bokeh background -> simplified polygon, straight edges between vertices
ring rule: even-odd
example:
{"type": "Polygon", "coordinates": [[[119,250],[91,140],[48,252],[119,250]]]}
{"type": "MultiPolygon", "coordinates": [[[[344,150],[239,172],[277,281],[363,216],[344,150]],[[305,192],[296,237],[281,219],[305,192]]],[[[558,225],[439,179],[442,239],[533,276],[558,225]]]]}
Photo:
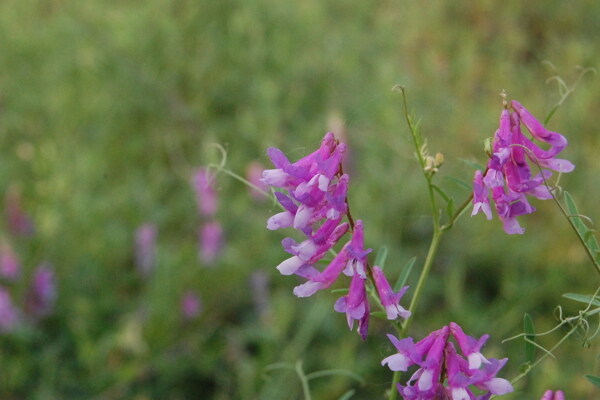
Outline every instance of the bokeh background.
{"type": "MultiPolygon", "coordinates": [[[[286,233],[266,231],[265,220],[278,209],[272,203],[253,200],[246,186],[222,173],[215,178],[220,204],[216,217],[224,229],[224,245],[217,259],[209,265],[198,257],[198,230],[202,223],[190,180],[199,166],[222,161],[215,143],[227,150],[227,168],[243,177],[252,161],[268,165],[265,147],[278,146],[295,160],[317,146],[325,130],[334,129],[349,141],[350,198],[354,216],[365,220],[367,246],[390,250],[385,270],[394,279],[411,256],[422,266],[431,231],[424,183],[415,161],[395,84],[404,85],[432,152],[446,155],[438,181],[460,203],[469,193],[448,176],[470,182],[474,163],[484,163],[483,142],[496,131],[503,89],[542,119],[561,99],[556,82],[546,80],[559,74],[569,86],[578,79],[578,66],[599,68],[600,3],[594,0],[569,2],[469,1],[305,1],[249,0],[198,1],[6,0],[0,2],[0,184],[6,203],[15,197],[36,226],[33,236],[19,237],[3,221],[1,239],[21,259],[23,279],[1,283],[19,308],[35,266],[47,261],[54,267],[57,297],[52,314],[35,322],[26,321],[0,335],[0,399],[300,399],[302,385],[293,371],[267,367],[301,360],[306,372],[342,368],[365,378],[362,384],[342,374],[311,380],[313,399],[338,399],[353,389],[353,399],[382,399],[392,375],[378,363],[393,351],[384,334],[390,331],[385,322],[374,319],[366,343],[347,329],[344,315],[333,312],[336,295],[326,292],[301,300],[291,294],[296,278],[280,276],[274,268],[285,256],[279,243],[286,233]],[[144,223],[154,223],[158,230],[155,268],[148,276],[135,268],[135,231],[144,223]],[[181,310],[182,296],[191,291],[199,300],[199,314],[186,317],[181,310]]],[[[502,375],[512,379],[525,359],[523,341],[500,342],[523,331],[523,313],[531,314],[539,332],[556,325],[554,307],[561,305],[566,313],[575,313],[581,306],[560,296],[566,292],[593,293],[599,280],[566,222],[551,202],[534,202],[539,212],[521,219],[527,234],[517,237],[504,234],[499,222],[464,216],[445,238],[411,330],[416,339],[454,320],[472,335],[491,334],[485,354],[511,358],[502,375]]],[[[551,120],[550,129],[566,134],[571,144],[562,154],[577,165],[576,171],[561,178],[561,186],[572,193],[583,213],[598,221],[600,78],[587,74],[551,120]]],[[[573,338],[516,386],[517,392],[505,399],[539,399],[545,389],[565,389],[568,399],[596,399],[599,393],[583,376],[598,372],[598,345],[573,338]]],[[[539,340],[551,347],[565,332],[560,330],[539,340]]]]}

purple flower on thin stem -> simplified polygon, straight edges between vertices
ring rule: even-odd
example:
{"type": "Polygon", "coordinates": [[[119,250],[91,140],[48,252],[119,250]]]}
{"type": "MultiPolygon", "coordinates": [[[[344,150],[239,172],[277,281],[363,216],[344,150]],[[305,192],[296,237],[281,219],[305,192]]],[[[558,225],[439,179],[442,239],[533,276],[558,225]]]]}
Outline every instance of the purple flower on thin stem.
{"type": "Polygon", "coordinates": [[[56,286],[54,277],[54,273],[51,267],[48,263],[44,263],[39,266],[35,270],[27,293],[25,307],[27,314],[36,318],[47,316],[52,312],[56,296],[56,286]]]}
{"type": "Polygon", "coordinates": [[[403,387],[400,383],[397,389],[404,399],[429,399],[446,398],[454,400],[481,400],[488,399],[490,395],[500,395],[512,392],[513,388],[507,380],[495,376],[508,360],[487,359],[479,352],[489,335],[484,335],[481,339],[477,340],[465,334],[460,326],[453,322],[441,329],[433,332],[425,338],[415,344],[412,338],[398,339],[392,335],[387,335],[398,352],[382,360],[382,365],[387,365],[392,371],[407,371],[410,366],[415,365],[419,367],[403,387]],[[488,393],[476,397],[471,389],[472,386],[488,393]],[[458,354],[451,338],[455,340],[462,353],[458,354]]]}
{"type": "Polygon", "coordinates": [[[3,243],[0,247],[0,275],[6,279],[12,281],[17,280],[21,275],[21,264],[17,255],[12,248],[8,243],[3,243]]]}
{"type": "Polygon", "coordinates": [[[155,267],[156,261],[156,250],[157,228],[155,224],[151,223],[145,223],[136,230],[135,237],[135,264],[140,274],[145,277],[149,276],[155,267]]]}
{"type": "Polygon", "coordinates": [[[223,233],[221,225],[216,221],[209,221],[202,226],[199,233],[199,258],[207,265],[212,265],[218,256],[222,247],[223,237],[223,233]]]}
{"type": "Polygon", "coordinates": [[[35,229],[33,221],[29,215],[23,209],[21,196],[16,187],[11,187],[6,195],[5,202],[5,216],[9,230],[13,235],[20,236],[31,236],[35,233],[35,229]]]}
{"type": "Polygon", "coordinates": [[[195,291],[189,290],[183,296],[181,300],[181,313],[185,320],[193,320],[197,318],[201,311],[202,305],[199,297],[195,291]]]}
{"type": "MultiPolygon", "coordinates": [[[[307,238],[299,242],[289,237],[282,240],[282,246],[291,256],[280,263],[277,268],[282,275],[298,275],[307,281],[295,287],[293,293],[299,297],[307,297],[332,285],[342,273],[352,278],[348,295],[338,299],[334,307],[336,311],[346,313],[349,326],[353,329],[354,321],[358,321],[358,332],[364,339],[367,333],[369,317],[369,304],[367,300],[365,284],[369,277],[367,256],[371,250],[364,247],[364,228],[361,220],[353,221],[348,208],[347,195],[349,176],[343,172],[342,163],[347,147],[335,139],[332,133],[327,133],[322,140],[319,149],[295,162],[290,162],[280,149],[269,148],[267,152],[275,168],[263,171],[262,182],[285,191],[274,193],[283,210],[268,219],[267,228],[271,230],[292,227],[302,233],[307,238]],[[328,266],[321,271],[314,266],[329,252],[335,253],[333,249],[348,231],[352,231],[352,237],[338,252],[328,266]],[[344,216],[348,217],[348,222],[341,222],[344,216]]],[[[381,270],[377,271],[376,286],[390,318],[406,317],[410,314],[399,305],[400,298],[406,289],[394,294],[381,270]]]]}
{"type": "Polygon", "coordinates": [[[408,286],[405,286],[396,293],[394,293],[381,268],[375,265],[372,269],[373,279],[382,304],[386,311],[387,317],[390,320],[396,320],[399,316],[406,320],[410,317],[411,313],[400,305],[400,301],[402,297],[408,289],[408,286]]]}
{"type": "Polygon", "coordinates": [[[19,322],[19,313],[13,303],[10,295],[8,291],[4,288],[0,286],[0,332],[9,332],[13,331],[19,322]]]}
{"type": "Polygon", "coordinates": [[[344,312],[347,316],[347,320],[350,330],[352,330],[354,325],[354,320],[359,321],[359,332],[364,341],[366,337],[369,315],[369,307],[365,285],[366,279],[362,278],[359,274],[354,274],[350,285],[349,294],[338,299],[333,308],[338,312],[344,312]]]}
{"type": "Polygon", "coordinates": [[[555,392],[551,390],[547,390],[543,395],[541,399],[539,400],[565,400],[565,396],[563,391],[559,390],[555,392]]]}
{"type": "Polygon", "coordinates": [[[510,105],[514,111],[502,110],[498,129],[495,134],[493,144],[493,152],[488,163],[485,177],[480,171],[476,171],[474,180],[473,209],[472,216],[483,211],[487,218],[491,219],[488,193],[490,192],[499,218],[503,223],[504,231],[510,234],[522,234],[526,231],[519,224],[516,217],[532,213],[536,210],[528,203],[527,195],[543,200],[553,198],[546,182],[552,175],[551,170],[563,173],[570,172],[575,168],[570,161],[554,158],[567,146],[567,141],[562,135],[548,130],[518,102],[513,100],[510,105]],[[550,149],[544,150],[521,132],[521,125],[525,126],[533,138],[550,145],[550,149]],[[531,172],[541,170],[538,174],[531,172]]]}
{"type": "Polygon", "coordinates": [[[216,213],[218,205],[217,195],[214,186],[214,176],[211,175],[208,168],[199,168],[196,172],[193,178],[193,185],[196,192],[198,209],[201,215],[209,218],[213,217],[216,213]]]}

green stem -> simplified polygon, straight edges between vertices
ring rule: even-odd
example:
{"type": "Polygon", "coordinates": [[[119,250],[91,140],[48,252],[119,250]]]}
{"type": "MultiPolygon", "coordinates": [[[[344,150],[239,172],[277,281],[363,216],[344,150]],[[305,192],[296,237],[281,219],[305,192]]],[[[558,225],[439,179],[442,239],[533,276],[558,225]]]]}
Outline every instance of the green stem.
{"type": "MultiPolygon", "coordinates": [[[[404,324],[400,333],[401,338],[405,337],[412,319],[412,315],[414,312],[428,276],[432,265],[439,247],[440,241],[444,231],[437,228],[434,232],[422,271],[419,278],[416,288],[409,307],[409,311],[411,312],[411,316],[404,324]]],[[[397,399],[397,393],[396,386],[400,378],[400,371],[394,372],[390,393],[389,400],[393,400],[397,399]]]]}

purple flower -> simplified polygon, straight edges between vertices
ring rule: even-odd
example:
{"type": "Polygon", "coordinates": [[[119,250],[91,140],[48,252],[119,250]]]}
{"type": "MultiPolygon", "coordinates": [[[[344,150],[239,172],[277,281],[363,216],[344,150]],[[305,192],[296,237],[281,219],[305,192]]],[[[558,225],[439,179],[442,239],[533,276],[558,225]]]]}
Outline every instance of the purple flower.
{"type": "Polygon", "coordinates": [[[211,221],[204,224],[201,228],[199,234],[199,258],[207,265],[212,265],[218,256],[222,247],[223,237],[222,226],[216,221],[211,221]]]}
{"type": "Polygon", "coordinates": [[[145,223],[136,230],[135,237],[135,241],[136,245],[135,250],[135,260],[136,266],[140,274],[146,277],[154,270],[156,261],[156,250],[157,228],[155,224],[151,223],[145,223]]]}
{"type": "Polygon", "coordinates": [[[54,279],[54,273],[50,265],[45,262],[35,269],[26,298],[25,309],[28,314],[37,318],[49,315],[52,311],[56,297],[56,287],[54,279]]]}
{"type": "Polygon", "coordinates": [[[210,171],[206,168],[199,168],[196,172],[193,178],[193,185],[196,192],[198,209],[201,215],[209,218],[213,217],[216,213],[218,205],[217,196],[214,186],[214,176],[210,176],[210,171]]]}
{"type": "MultiPolygon", "coordinates": [[[[354,321],[358,321],[358,332],[364,339],[367,333],[369,318],[369,305],[366,294],[365,284],[369,277],[367,256],[371,250],[364,247],[364,229],[362,220],[354,221],[348,216],[349,222],[341,222],[348,213],[347,195],[349,176],[343,173],[342,163],[347,147],[335,139],[332,133],[327,133],[322,140],[319,149],[295,162],[290,162],[278,148],[268,148],[268,154],[275,168],[263,171],[262,182],[283,190],[274,193],[283,210],[268,219],[266,228],[273,230],[292,227],[302,233],[306,238],[299,242],[289,237],[282,240],[282,246],[291,256],[280,263],[277,268],[282,275],[298,275],[307,281],[295,287],[293,293],[299,297],[307,297],[332,285],[342,273],[352,278],[348,295],[338,299],[334,307],[336,311],[345,313],[351,330],[354,325],[354,321]],[[329,252],[335,247],[350,229],[353,236],[340,250],[326,268],[320,270],[315,266],[329,252]]],[[[399,315],[405,318],[410,314],[399,305],[399,301],[406,288],[399,293],[393,293],[382,272],[378,270],[376,281],[379,293],[391,319],[399,315]]]]}
{"type": "Polygon", "coordinates": [[[0,247],[0,275],[8,280],[13,281],[17,280],[21,275],[21,264],[19,260],[17,255],[12,248],[8,243],[3,243],[0,247]]]}
{"type": "MultiPolygon", "coordinates": [[[[268,186],[261,180],[264,167],[260,162],[254,161],[249,163],[246,169],[246,180],[256,187],[264,191],[268,191],[268,186]]],[[[250,187],[249,190],[252,199],[258,202],[264,202],[266,198],[263,193],[252,187],[250,187]]]]}
{"type": "Polygon", "coordinates": [[[402,307],[399,303],[402,297],[408,289],[408,286],[403,287],[399,292],[394,293],[382,270],[377,265],[372,268],[373,279],[382,304],[386,311],[387,317],[390,320],[396,320],[399,316],[406,320],[410,317],[411,313],[402,307]]]}
{"type": "Polygon", "coordinates": [[[565,400],[565,396],[563,392],[564,391],[559,390],[555,392],[551,390],[547,390],[543,395],[541,399],[539,400],[565,400]]]}
{"type": "Polygon", "coordinates": [[[560,134],[547,130],[517,101],[512,101],[513,113],[506,109],[501,112],[499,127],[494,136],[493,153],[488,163],[485,177],[480,171],[476,171],[474,180],[473,209],[472,216],[483,211],[487,218],[491,219],[488,193],[490,192],[499,218],[503,223],[505,232],[512,234],[523,234],[524,230],[515,218],[519,216],[533,213],[536,209],[528,203],[527,196],[532,196],[539,199],[549,199],[553,197],[546,185],[546,180],[552,176],[551,170],[559,172],[570,172],[575,168],[571,162],[553,157],[563,150],[567,143],[566,139],[560,134]],[[522,123],[534,138],[550,145],[550,149],[544,150],[535,144],[521,132],[522,123]],[[538,171],[541,167],[541,172],[533,174],[531,170],[538,171]]]}
{"type": "Polygon", "coordinates": [[[11,297],[8,291],[4,288],[0,286],[0,332],[9,332],[13,331],[19,322],[19,315],[18,311],[14,305],[12,301],[11,297]]]}
{"type": "Polygon", "coordinates": [[[5,204],[5,216],[9,230],[13,235],[22,236],[32,236],[35,232],[35,228],[31,217],[23,210],[21,196],[18,190],[9,190],[6,195],[5,204]]]}
{"type": "Polygon", "coordinates": [[[181,300],[181,313],[184,318],[189,321],[197,318],[201,311],[202,306],[199,297],[196,292],[190,290],[186,292],[183,296],[181,300]]]}
{"type": "Polygon", "coordinates": [[[387,335],[399,352],[384,359],[381,365],[387,365],[392,371],[407,371],[410,366],[415,365],[419,367],[414,374],[410,377],[405,385],[398,384],[398,391],[404,399],[430,399],[447,398],[455,400],[481,400],[488,399],[490,395],[500,395],[512,392],[513,388],[506,379],[495,377],[500,369],[506,364],[507,360],[486,359],[479,351],[489,336],[485,335],[478,340],[466,335],[454,321],[441,329],[433,332],[425,338],[415,344],[412,338],[407,338],[399,340],[392,335],[387,335]],[[477,397],[472,390],[472,386],[487,393],[477,397]],[[458,354],[451,338],[455,340],[462,353],[458,354]],[[446,379],[441,371],[445,371],[446,379]]]}
{"type": "Polygon", "coordinates": [[[350,330],[352,330],[354,325],[354,320],[359,320],[359,332],[364,341],[366,338],[369,315],[369,307],[365,285],[366,279],[362,278],[359,274],[354,274],[350,285],[349,294],[338,299],[333,308],[338,312],[344,312],[347,316],[347,320],[350,330]]]}

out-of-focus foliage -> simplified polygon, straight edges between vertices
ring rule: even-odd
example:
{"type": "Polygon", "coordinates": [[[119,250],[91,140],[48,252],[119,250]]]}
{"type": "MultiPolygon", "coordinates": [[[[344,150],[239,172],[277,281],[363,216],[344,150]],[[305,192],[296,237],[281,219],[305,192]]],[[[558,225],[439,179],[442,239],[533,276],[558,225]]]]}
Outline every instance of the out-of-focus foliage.
{"type": "MultiPolygon", "coordinates": [[[[334,113],[343,117],[350,146],[351,200],[354,215],[365,221],[367,246],[388,248],[386,271],[394,281],[403,265],[416,255],[415,271],[422,264],[431,228],[424,189],[404,122],[399,94],[389,90],[396,84],[404,84],[432,153],[443,152],[446,161],[439,174],[440,183],[460,201],[469,194],[445,175],[471,181],[473,168],[459,159],[485,163],[482,142],[496,130],[503,88],[541,118],[560,100],[556,84],[544,82],[557,73],[570,83],[579,75],[576,66],[599,67],[600,5],[597,1],[561,2],[473,1],[391,1],[161,0],[133,1],[5,0],[0,3],[0,188],[18,187],[37,228],[34,238],[12,240],[29,275],[38,262],[48,259],[56,269],[58,292],[55,314],[35,327],[0,337],[0,397],[12,399],[298,399],[302,388],[293,371],[265,368],[272,363],[303,361],[304,372],[341,367],[363,376],[368,384],[362,386],[346,376],[322,377],[309,382],[315,399],[336,399],[354,387],[356,399],[381,398],[392,377],[378,362],[393,351],[384,336],[389,326],[374,319],[367,343],[348,331],[344,316],[332,311],[336,295],[323,293],[306,300],[293,298],[294,278],[278,276],[274,268],[285,256],[278,243],[284,234],[265,231],[265,220],[276,208],[270,203],[254,203],[244,186],[222,174],[216,178],[221,204],[217,215],[223,226],[227,243],[219,261],[210,269],[198,260],[196,242],[199,223],[190,177],[197,166],[220,160],[214,142],[227,148],[229,169],[243,174],[250,161],[266,162],[265,147],[279,146],[294,160],[316,147],[334,113]],[[150,279],[141,278],[134,266],[134,232],[147,220],[158,225],[157,267],[150,279]],[[203,307],[198,320],[185,321],[179,311],[180,299],[189,289],[199,292],[203,307]]],[[[522,342],[500,343],[521,331],[524,311],[530,314],[539,333],[555,325],[552,308],[559,303],[574,313],[579,305],[560,297],[563,292],[594,293],[598,279],[567,224],[551,202],[535,202],[538,212],[522,219],[525,236],[505,236],[499,222],[464,216],[444,241],[411,330],[416,338],[453,320],[473,335],[492,334],[485,354],[511,357],[504,376],[515,376],[525,359],[522,342]]],[[[586,76],[550,122],[551,129],[565,134],[571,143],[564,153],[578,168],[561,179],[583,212],[600,221],[596,204],[600,195],[597,115],[600,108],[600,80],[586,76]]],[[[583,376],[592,373],[598,348],[586,349],[574,338],[537,369],[507,399],[539,398],[546,388],[563,388],[569,399],[594,398],[593,386],[583,376]]],[[[561,337],[557,334],[535,339],[548,347],[561,337]]],[[[408,282],[414,286],[415,270],[408,282]]]]}

